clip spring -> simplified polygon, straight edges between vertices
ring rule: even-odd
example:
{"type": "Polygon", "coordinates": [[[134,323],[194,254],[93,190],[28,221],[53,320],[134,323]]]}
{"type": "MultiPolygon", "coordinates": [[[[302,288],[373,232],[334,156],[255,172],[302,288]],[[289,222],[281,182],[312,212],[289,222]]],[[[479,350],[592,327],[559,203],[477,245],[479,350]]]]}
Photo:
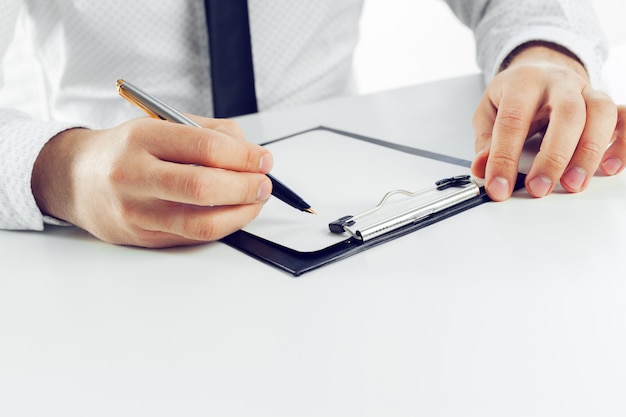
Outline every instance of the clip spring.
{"type": "Polygon", "coordinates": [[[480,195],[480,189],[477,183],[468,175],[455,176],[437,181],[434,186],[413,192],[402,190],[396,190],[386,193],[376,207],[360,214],[355,216],[348,215],[329,223],[329,228],[332,233],[340,233],[347,232],[357,239],[363,241],[371,239],[406,225],[417,222],[432,214],[453,206],[468,199],[480,195]],[[451,192],[447,192],[442,195],[437,194],[433,199],[422,203],[410,209],[381,220],[363,221],[366,217],[371,217],[381,210],[389,198],[397,194],[401,194],[411,198],[415,198],[433,192],[443,191],[451,188],[456,188],[451,192]]]}

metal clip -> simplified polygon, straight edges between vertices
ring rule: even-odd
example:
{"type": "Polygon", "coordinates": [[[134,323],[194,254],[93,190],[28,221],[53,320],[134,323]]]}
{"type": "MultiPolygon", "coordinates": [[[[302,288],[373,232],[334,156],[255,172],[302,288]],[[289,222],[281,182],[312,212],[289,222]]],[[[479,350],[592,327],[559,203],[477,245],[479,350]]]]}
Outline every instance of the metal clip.
{"type": "Polygon", "coordinates": [[[348,215],[329,223],[329,228],[332,233],[340,233],[347,232],[357,239],[364,241],[368,240],[409,224],[415,223],[434,213],[441,211],[480,194],[480,187],[471,176],[467,175],[456,176],[437,181],[434,186],[414,192],[403,190],[396,190],[386,193],[376,207],[360,214],[355,216],[348,215]],[[383,207],[389,198],[398,194],[414,199],[436,191],[433,198],[426,201],[419,201],[417,205],[399,213],[392,213],[381,219],[375,216],[383,207]],[[454,190],[443,192],[453,187],[454,190]]]}

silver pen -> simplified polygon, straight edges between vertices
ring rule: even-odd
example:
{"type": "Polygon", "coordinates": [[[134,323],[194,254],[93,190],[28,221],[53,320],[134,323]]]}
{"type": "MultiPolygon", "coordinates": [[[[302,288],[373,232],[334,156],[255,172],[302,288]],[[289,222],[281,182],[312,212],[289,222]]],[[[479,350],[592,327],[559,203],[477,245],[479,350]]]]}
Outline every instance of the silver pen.
{"type": "MultiPolygon", "coordinates": [[[[117,81],[118,92],[122,97],[138,107],[152,117],[177,123],[201,128],[201,126],[168,104],[144,91],[128,82],[121,79],[117,81]]],[[[272,193],[277,198],[295,208],[312,214],[316,214],[310,205],[289,188],[274,177],[268,174],[273,186],[272,193]]]]}

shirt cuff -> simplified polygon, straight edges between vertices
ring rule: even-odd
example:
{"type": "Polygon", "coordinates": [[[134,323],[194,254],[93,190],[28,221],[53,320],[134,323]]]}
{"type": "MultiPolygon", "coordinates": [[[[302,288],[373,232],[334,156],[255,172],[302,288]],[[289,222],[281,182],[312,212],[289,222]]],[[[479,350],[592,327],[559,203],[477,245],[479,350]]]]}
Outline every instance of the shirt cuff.
{"type": "Polygon", "coordinates": [[[44,215],[43,216],[43,220],[44,224],[52,225],[57,226],[75,226],[72,224],[67,222],[50,216],[44,215]]]}
{"type": "Polygon", "coordinates": [[[606,57],[602,50],[598,50],[595,44],[579,36],[568,31],[553,27],[547,26],[539,28],[535,27],[519,34],[512,38],[502,45],[495,59],[491,63],[491,68],[486,68],[484,75],[486,83],[489,83],[497,74],[500,70],[502,64],[513,51],[518,47],[527,43],[537,41],[551,43],[558,45],[566,49],[578,58],[580,62],[584,65],[589,77],[591,85],[597,88],[602,86],[603,82],[601,77],[602,65],[606,57]]]}
{"type": "Polygon", "coordinates": [[[55,122],[42,122],[22,117],[15,113],[9,119],[7,112],[3,112],[0,122],[0,134],[3,138],[0,142],[0,149],[3,153],[3,160],[8,162],[0,168],[0,175],[3,179],[0,183],[0,229],[17,230],[43,230],[44,223],[53,224],[68,224],[59,220],[44,216],[37,205],[31,187],[31,181],[34,164],[41,150],[49,140],[61,132],[73,128],[83,127],[75,124],[55,122]]]}

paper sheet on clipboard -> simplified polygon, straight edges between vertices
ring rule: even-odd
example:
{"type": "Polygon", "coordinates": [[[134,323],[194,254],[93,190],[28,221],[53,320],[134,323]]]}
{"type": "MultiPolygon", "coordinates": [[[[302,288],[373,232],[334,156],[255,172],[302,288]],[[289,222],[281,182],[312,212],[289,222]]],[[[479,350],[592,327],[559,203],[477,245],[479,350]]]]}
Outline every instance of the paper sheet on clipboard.
{"type": "Polygon", "coordinates": [[[258,217],[243,229],[247,232],[301,252],[316,251],[346,239],[346,235],[331,234],[327,224],[342,216],[357,214],[373,208],[388,191],[399,189],[414,191],[433,186],[434,182],[442,178],[469,173],[469,169],[458,164],[409,153],[349,136],[335,131],[324,129],[314,129],[265,145],[271,150],[275,161],[272,174],[295,191],[317,211],[318,215],[300,212],[275,198],[269,200],[258,217]]]}

